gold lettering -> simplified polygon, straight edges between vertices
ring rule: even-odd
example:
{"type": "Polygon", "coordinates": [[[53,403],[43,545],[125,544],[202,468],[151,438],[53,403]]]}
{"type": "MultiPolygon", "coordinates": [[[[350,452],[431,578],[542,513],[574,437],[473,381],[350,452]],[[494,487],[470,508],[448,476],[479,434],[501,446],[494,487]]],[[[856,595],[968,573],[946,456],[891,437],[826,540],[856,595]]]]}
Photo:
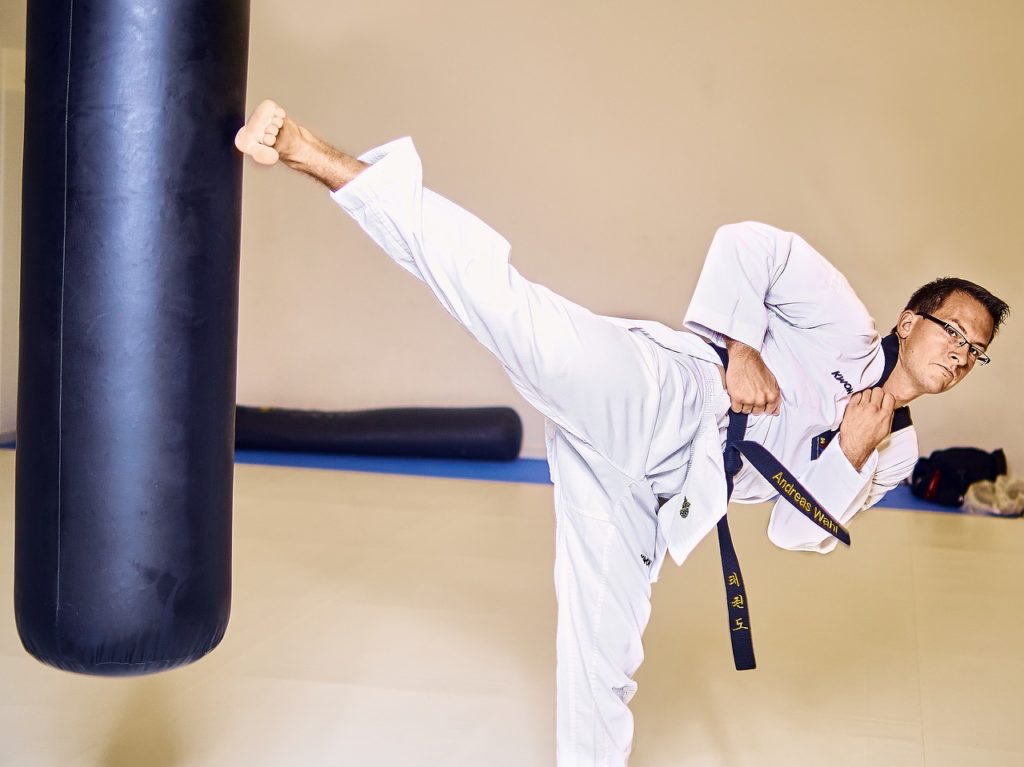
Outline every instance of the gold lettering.
{"type": "Polygon", "coordinates": [[[814,520],[818,522],[828,530],[833,533],[838,532],[838,525],[834,522],[825,516],[824,512],[819,508],[815,507],[813,514],[814,520]]]}
{"type": "Polygon", "coordinates": [[[740,582],[737,573],[733,572],[728,576],[728,584],[732,586],[739,586],[740,582]]]}
{"type": "Polygon", "coordinates": [[[731,606],[735,608],[742,609],[744,608],[744,599],[742,595],[738,595],[733,598],[731,602],[731,606]]]}
{"type": "Polygon", "coordinates": [[[822,521],[830,530],[835,529],[835,525],[826,519],[822,520],[822,512],[814,506],[807,497],[802,495],[796,488],[795,484],[785,480],[783,472],[778,472],[772,478],[777,484],[781,493],[791,498],[794,503],[801,508],[808,514],[813,514],[816,521],[822,521]]]}
{"type": "Polygon", "coordinates": [[[827,529],[832,531],[835,525],[825,516],[823,511],[819,508],[815,508],[813,514],[814,520],[827,529]]]}
{"type": "Polygon", "coordinates": [[[744,625],[743,618],[736,618],[735,621],[735,626],[732,630],[733,632],[741,630],[750,630],[748,626],[744,625]]]}

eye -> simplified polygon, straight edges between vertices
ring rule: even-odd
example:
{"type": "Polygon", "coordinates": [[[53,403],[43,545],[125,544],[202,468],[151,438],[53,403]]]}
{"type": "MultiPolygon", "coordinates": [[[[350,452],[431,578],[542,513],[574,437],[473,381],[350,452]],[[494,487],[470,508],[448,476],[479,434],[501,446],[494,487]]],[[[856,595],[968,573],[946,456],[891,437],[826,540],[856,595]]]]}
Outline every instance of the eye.
{"type": "Polygon", "coordinates": [[[943,327],[946,331],[948,336],[952,339],[959,339],[959,335],[956,330],[954,330],[951,326],[947,325],[943,327]]]}
{"type": "Polygon", "coordinates": [[[981,353],[980,349],[979,349],[973,345],[969,347],[969,353],[972,358],[976,359],[980,357],[981,353]]]}

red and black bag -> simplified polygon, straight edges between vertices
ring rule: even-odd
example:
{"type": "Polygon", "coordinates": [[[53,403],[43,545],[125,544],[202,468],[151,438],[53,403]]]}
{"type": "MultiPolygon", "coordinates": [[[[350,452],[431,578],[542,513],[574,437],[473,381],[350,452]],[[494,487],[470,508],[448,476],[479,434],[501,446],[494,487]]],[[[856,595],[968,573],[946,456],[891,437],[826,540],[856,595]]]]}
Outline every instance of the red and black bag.
{"type": "Polygon", "coordinates": [[[998,449],[990,453],[977,448],[950,448],[935,451],[927,458],[920,458],[914,469],[911,480],[911,490],[915,496],[937,504],[957,507],[961,505],[970,484],[982,480],[992,480],[1008,471],[1004,450],[998,449]]]}

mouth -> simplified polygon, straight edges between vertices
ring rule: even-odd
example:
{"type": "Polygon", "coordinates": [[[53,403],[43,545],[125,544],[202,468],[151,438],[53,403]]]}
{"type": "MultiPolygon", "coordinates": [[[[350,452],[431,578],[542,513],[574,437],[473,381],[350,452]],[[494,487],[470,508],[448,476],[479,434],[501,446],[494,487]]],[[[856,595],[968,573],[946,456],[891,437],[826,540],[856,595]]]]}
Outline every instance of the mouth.
{"type": "Polygon", "coordinates": [[[945,373],[951,380],[955,378],[955,374],[948,368],[942,364],[936,363],[945,373]]]}

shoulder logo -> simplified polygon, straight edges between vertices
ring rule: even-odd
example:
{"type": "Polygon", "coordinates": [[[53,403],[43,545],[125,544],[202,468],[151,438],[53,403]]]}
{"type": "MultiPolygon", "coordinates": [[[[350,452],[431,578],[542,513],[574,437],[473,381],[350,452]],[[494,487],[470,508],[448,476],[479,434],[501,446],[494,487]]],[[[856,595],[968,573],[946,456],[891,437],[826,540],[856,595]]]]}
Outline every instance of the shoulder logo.
{"type": "Polygon", "coordinates": [[[845,380],[840,371],[836,370],[831,373],[832,377],[840,383],[841,383],[844,388],[848,394],[853,394],[853,388],[851,384],[845,380]]]}

